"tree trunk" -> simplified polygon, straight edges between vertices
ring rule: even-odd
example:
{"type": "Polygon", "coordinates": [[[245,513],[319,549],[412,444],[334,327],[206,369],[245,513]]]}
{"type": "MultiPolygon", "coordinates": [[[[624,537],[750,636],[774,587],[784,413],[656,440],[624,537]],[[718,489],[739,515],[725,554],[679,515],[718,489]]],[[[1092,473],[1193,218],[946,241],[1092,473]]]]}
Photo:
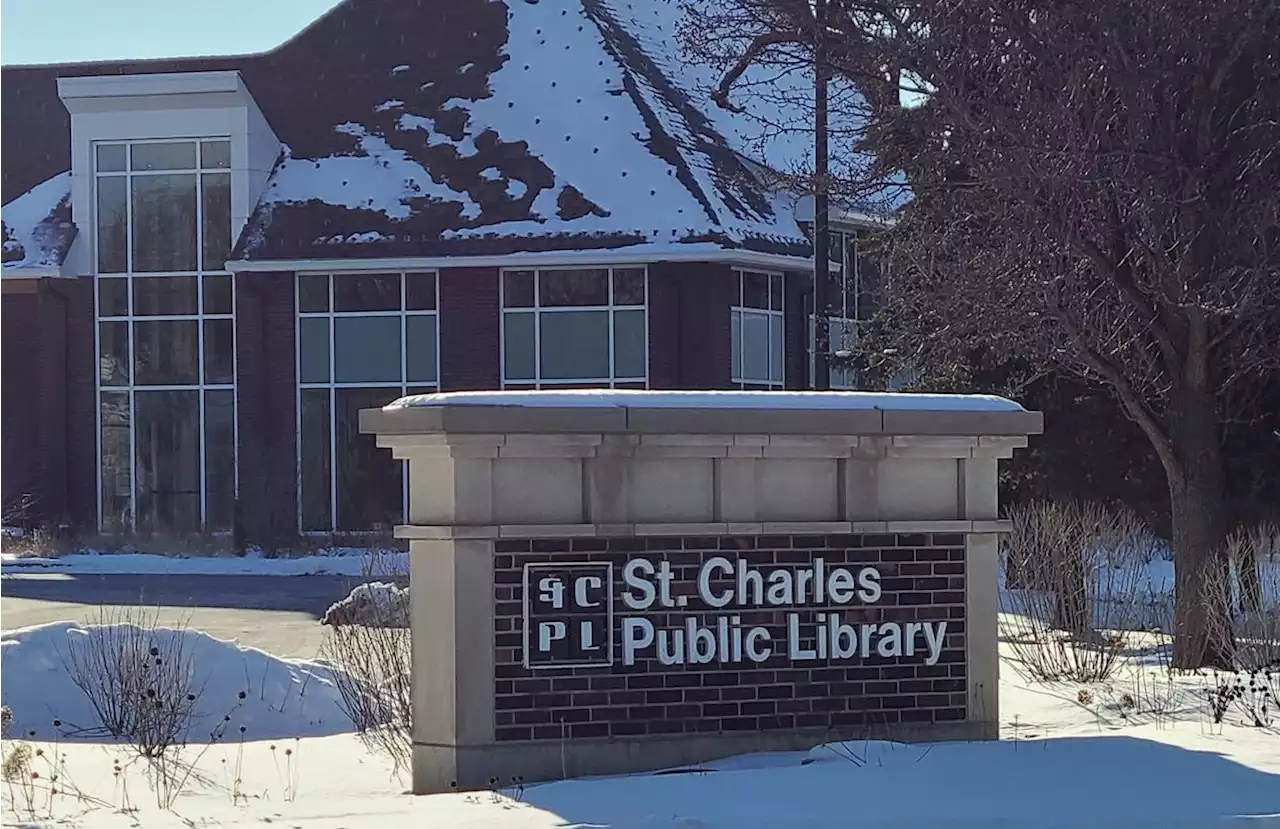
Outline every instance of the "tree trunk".
{"type": "Polygon", "coordinates": [[[1230,590],[1214,589],[1230,583],[1227,550],[1225,480],[1214,400],[1208,393],[1183,389],[1174,389],[1169,414],[1170,442],[1175,468],[1166,470],[1169,478],[1175,572],[1174,667],[1187,670],[1205,667],[1229,668],[1235,649],[1230,616],[1230,590]]]}

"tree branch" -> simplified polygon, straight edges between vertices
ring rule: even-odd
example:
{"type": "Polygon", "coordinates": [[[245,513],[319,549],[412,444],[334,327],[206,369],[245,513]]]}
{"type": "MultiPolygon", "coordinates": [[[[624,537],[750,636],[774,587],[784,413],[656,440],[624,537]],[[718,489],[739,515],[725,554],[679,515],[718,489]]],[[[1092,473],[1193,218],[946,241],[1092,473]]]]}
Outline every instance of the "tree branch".
{"type": "Polygon", "coordinates": [[[802,34],[798,31],[790,32],[767,32],[756,37],[748,46],[744,52],[722,78],[716,89],[711,94],[712,100],[722,108],[735,113],[745,112],[744,108],[731,103],[729,97],[732,86],[759,56],[771,46],[786,43],[805,43],[802,34]]]}

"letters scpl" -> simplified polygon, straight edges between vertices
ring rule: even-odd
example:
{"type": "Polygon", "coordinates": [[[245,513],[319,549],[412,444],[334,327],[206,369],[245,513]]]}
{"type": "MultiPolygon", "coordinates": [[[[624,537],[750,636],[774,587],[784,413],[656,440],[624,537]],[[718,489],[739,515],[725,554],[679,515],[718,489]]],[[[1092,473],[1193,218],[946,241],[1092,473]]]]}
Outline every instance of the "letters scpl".
{"type": "MultiPolygon", "coordinates": [[[[920,654],[928,666],[937,663],[945,642],[947,621],[846,624],[837,610],[818,611],[805,623],[800,612],[787,613],[784,640],[776,642],[767,626],[746,626],[733,610],[776,609],[874,604],[881,599],[880,571],[872,565],[859,568],[827,567],[822,558],[815,558],[810,567],[762,569],[717,556],[703,562],[696,579],[697,598],[708,607],[728,612],[704,621],[691,614],[679,626],[659,628],[646,616],[624,616],[621,620],[622,664],[633,665],[640,656],[653,655],[663,665],[762,662],[780,651],[791,662],[864,659],[872,656],[913,658],[920,654]]],[[[635,611],[688,607],[689,596],[672,594],[673,573],[668,562],[639,558],[628,561],[622,570],[624,607],[635,611]]]]}

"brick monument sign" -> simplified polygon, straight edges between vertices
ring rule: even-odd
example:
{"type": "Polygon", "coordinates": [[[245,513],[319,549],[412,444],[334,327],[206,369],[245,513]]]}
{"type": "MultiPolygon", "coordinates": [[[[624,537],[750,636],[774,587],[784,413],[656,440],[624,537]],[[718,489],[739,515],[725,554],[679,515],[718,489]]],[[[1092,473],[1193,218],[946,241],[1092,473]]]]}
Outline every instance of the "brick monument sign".
{"type": "Polygon", "coordinates": [[[438,394],[408,399],[362,414],[362,427],[409,464],[410,523],[398,530],[411,547],[414,792],[485,788],[491,779],[527,781],[661,768],[749,751],[807,748],[829,739],[872,737],[905,740],[996,738],[998,705],[996,464],[1042,428],[1040,415],[995,397],[840,393],[591,391],[438,394]]]}

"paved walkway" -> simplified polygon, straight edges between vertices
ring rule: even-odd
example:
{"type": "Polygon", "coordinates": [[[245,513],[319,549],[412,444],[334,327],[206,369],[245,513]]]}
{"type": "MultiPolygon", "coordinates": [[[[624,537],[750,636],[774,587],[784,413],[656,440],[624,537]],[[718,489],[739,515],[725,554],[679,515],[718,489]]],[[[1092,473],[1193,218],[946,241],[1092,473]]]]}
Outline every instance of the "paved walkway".
{"type": "Polygon", "coordinates": [[[109,615],[146,608],[166,624],[182,623],[220,638],[231,639],[284,657],[314,658],[320,650],[324,630],[318,621],[329,604],[345,595],[361,579],[348,576],[160,575],[80,575],[54,572],[6,573],[0,581],[0,627],[7,630],[59,621],[93,622],[104,613],[109,615]]]}

